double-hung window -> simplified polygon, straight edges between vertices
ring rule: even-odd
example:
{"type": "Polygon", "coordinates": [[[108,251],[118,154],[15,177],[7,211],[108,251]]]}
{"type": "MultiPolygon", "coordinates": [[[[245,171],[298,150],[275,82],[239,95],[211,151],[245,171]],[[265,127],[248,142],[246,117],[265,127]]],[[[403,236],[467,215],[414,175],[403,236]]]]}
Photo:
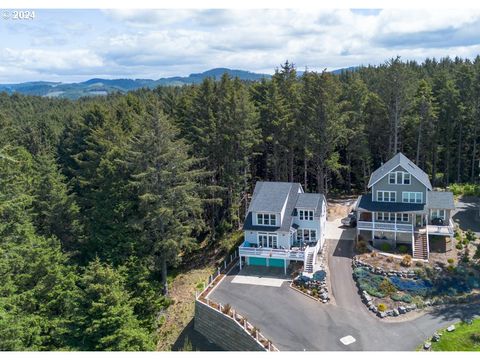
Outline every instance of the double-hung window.
{"type": "Polygon", "coordinates": [[[399,171],[389,172],[388,180],[389,184],[398,185],[410,185],[411,183],[411,174],[407,172],[399,171]]]}
{"type": "Polygon", "coordinates": [[[394,191],[383,191],[379,190],[381,191],[377,191],[377,201],[382,202],[395,202],[396,200],[396,192],[394,191]]]}
{"type": "Polygon", "coordinates": [[[316,239],[316,230],[314,229],[297,229],[297,240],[300,241],[315,241],[316,239]]]}
{"type": "Polygon", "coordinates": [[[440,218],[444,220],[445,220],[445,210],[443,209],[433,209],[435,210],[431,210],[431,219],[440,218]]]}
{"type": "Polygon", "coordinates": [[[402,195],[402,202],[407,203],[423,203],[423,193],[421,192],[403,192],[402,195]]]}
{"type": "Polygon", "coordinates": [[[276,224],[276,216],[275,214],[257,213],[257,224],[260,225],[268,225],[275,226],[276,224]]]}
{"type": "Polygon", "coordinates": [[[314,213],[314,211],[312,210],[299,210],[299,219],[302,220],[306,220],[313,221],[314,213]]]}

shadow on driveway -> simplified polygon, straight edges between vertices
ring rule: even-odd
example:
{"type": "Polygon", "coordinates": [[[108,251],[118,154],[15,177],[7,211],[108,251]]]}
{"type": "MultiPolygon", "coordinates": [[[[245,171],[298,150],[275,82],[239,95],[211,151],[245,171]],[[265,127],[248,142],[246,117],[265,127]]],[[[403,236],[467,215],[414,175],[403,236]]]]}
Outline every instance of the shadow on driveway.
{"type": "Polygon", "coordinates": [[[350,240],[339,240],[336,245],[334,250],[333,251],[332,256],[335,257],[340,257],[347,258],[351,259],[353,255],[353,247],[354,241],[350,240]]]}
{"type": "Polygon", "coordinates": [[[462,197],[457,201],[456,205],[456,209],[455,213],[452,218],[459,226],[463,230],[471,230],[476,232],[477,236],[480,236],[480,222],[477,218],[480,204],[480,199],[475,197],[462,197]]]}

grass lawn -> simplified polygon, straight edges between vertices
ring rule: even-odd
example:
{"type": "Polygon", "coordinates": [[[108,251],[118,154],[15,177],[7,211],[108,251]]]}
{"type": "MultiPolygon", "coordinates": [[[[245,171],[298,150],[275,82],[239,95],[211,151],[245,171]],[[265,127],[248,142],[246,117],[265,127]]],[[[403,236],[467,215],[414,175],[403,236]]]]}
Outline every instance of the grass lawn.
{"type": "Polygon", "coordinates": [[[439,342],[432,342],[432,351],[480,351],[480,319],[475,319],[471,325],[464,323],[459,323],[455,324],[455,330],[452,332],[447,332],[445,328],[441,332],[442,336],[439,342]]]}

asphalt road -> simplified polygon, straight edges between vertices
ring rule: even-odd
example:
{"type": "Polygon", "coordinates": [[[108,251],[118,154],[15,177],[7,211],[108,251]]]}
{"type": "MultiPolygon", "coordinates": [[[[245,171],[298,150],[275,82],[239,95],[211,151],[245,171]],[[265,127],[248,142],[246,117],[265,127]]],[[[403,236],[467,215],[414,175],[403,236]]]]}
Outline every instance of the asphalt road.
{"type": "Polygon", "coordinates": [[[351,261],[353,242],[348,240],[329,240],[329,262],[332,290],[336,304],[322,304],[308,298],[290,288],[287,281],[280,287],[237,284],[230,283],[236,272],[231,273],[210,296],[214,300],[224,304],[229,303],[239,312],[245,315],[268,338],[281,350],[408,350],[413,350],[439,328],[447,326],[463,318],[468,318],[475,314],[480,314],[480,306],[470,305],[466,307],[452,306],[436,310],[412,321],[392,322],[381,320],[372,315],[361,302],[352,278],[351,269],[351,261]],[[345,345],[339,340],[348,335],[352,336],[357,340],[349,345],[345,345]]]}
{"type": "Polygon", "coordinates": [[[458,224],[462,230],[471,230],[476,232],[477,236],[480,236],[480,221],[475,217],[478,212],[478,207],[480,203],[480,199],[473,197],[461,197],[455,204],[456,208],[452,217],[454,222],[458,224]]]}

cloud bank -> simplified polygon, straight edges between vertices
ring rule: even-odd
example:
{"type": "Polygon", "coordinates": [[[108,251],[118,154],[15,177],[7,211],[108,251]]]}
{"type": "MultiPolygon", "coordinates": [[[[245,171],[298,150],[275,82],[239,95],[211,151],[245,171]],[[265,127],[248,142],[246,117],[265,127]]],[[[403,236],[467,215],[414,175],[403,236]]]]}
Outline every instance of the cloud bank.
{"type": "Polygon", "coordinates": [[[299,69],[307,67],[312,70],[333,69],[357,65],[378,64],[399,54],[403,59],[421,61],[428,57],[460,56],[474,58],[480,51],[480,9],[431,9],[339,10],[317,9],[225,10],[41,10],[33,22],[0,21],[0,36],[5,40],[0,47],[0,83],[39,80],[64,81],[79,81],[98,76],[110,78],[156,78],[200,72],[215,67],[228,67],[268,73],[287,59],[296,64],[299,69]]]}

